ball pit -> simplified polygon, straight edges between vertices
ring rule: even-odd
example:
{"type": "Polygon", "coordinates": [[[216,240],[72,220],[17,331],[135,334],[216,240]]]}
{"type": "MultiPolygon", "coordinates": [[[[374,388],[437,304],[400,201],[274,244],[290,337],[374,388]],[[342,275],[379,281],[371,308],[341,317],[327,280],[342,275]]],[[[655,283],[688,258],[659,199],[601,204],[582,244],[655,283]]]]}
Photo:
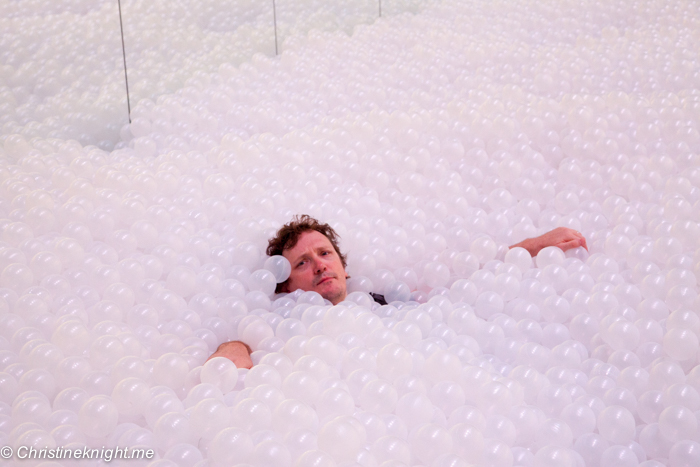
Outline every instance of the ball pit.
{"type": "MultiPolygon", "coordinates": [[[[0,64],[0,128],[3,134],[19,133],[30,139],[34,137],[74,139],[85,145],[96,145],[105,150],[112,150],[126,130],[128,116],[118,2],[107,0],[91,1],[81,0],[59,3],[42,0],[31,0],[26,2],[4,2],[0,7],[0,47],[3,51],[0,64]]],[[[351,33],[355,25],[372,23],[378,16],[378,4],[357,0],[346,0],[337,2],[277,0],[273,17],[273,2],[255,2],[248,0],[182,0],[168,1],[122,0],[121,8],[131,107],[144,98],[156,100],[160,96],[178,90],[194,77],[241,65],[257,54],[273,57],[284,50],[287,38],[291,41],[313,29],[351,33]]],[[[170,122],[135,118],[130,127],[132,135],[147,136],[151,131],[166,130],[182,131],[170,122]]],[[[383,16],[418,10],[433,0],[383,0],[383,16]]],[[[218,107],[225,110],[236,101],[219,94],[218,107]]],[[[194,124],[198,118],[187,109],[182,121],[194,124]]],[[[216,128],[219,122],[206,116],[208,128],[216,128]]],[[[147,151],[150,144],[143,142],[138,145],[147,151]]]]}
{"type": "MultiPolygon", "coordinates": [[[[278,59],[256,46],[263,12],[248,2],[217,16],[218,2],[203,2],[197,21],[206,34],[190,31],[165,48],[174,56],[158,63],[151,51],[160,27],[176,27],[183,2],[166,17],[161,3],[124,2],[142,36],[135,47],[136,69],[146,73],[130,125],[114,124],[120,98],[108,82],[119,67],[75,66],[92,60],[93,52],[62,57],[62,46],[43,39],[62,28],[72,44],[96,34],[76,26],[103,16],[109,3],[78,2],[37,13],[33,2],[4,4],[0,43],[18,46],[2,55],[0,158],[0,446],[71,449],[124,447],[154,450],[153,459],[112,459],[117,466],[504,466],[692,466],[700,464],[700,296],[700,56],[700,12],[693,2],[462,2],[446,0],[366,25],[337,4],[329,9],[349,22],[338,24],[320,12],[287,33],[278,59]],[[348,254],[349,296],[335,307],[314,292],[273,293],[292,268],[282,257],[265,257],[266,240],[295,213],[307,213],[331,224],[341,236],[341,249],[348,254]],[[545,248],[532,259],[525,249],[508,246],[562,225],[583,232],[590,250],[545,248]],[[252,347],[252,369],[236,369],[228,359],[207,359],[222,342],[242,338],[252,347]],[[248,48],[208,49],[215,34],[247,42],[248,48]],[[36,42],[18,43],[18,27],[27,26],[36,42]],[[156,80],[151,76],[185,61],[187,65],[156,80]],[[384,293],[389,305],[378,306],[367,293],[384,293]],[[68,91],[52,81],[78,77],[68,91]]],[[[300,17],[319,8],[315,3],[280,5],[300,17]]]]}

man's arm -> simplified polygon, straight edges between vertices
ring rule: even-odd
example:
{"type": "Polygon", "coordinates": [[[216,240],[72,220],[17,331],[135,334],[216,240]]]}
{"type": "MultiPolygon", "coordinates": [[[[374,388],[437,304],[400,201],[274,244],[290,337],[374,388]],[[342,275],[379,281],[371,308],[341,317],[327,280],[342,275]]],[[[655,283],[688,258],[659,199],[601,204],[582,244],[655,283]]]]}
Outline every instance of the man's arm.
{"type": "Polygon", "coordinates": [[[534,258],[544,247],[554,246],[558,247],[564,251],[578,247],[583,247],[588,251],[586,240],[581,233],[572,229],[563,227],[559,227],[538,237],[530,238],[509,247],[509,248],[520,247],[526,249],[534,258]]]}
{"type": "Polygon", "coordinates": [[[220,345],[217,349],[207,360],[217,357],[224,357],[230,360],[235,364],[237,368],[245,368],[250,369],[253,365],[250,355],[252,353],[252,349],[246,344],[240,341],[229,341],[231,342],[226,342],[220,345]]]}

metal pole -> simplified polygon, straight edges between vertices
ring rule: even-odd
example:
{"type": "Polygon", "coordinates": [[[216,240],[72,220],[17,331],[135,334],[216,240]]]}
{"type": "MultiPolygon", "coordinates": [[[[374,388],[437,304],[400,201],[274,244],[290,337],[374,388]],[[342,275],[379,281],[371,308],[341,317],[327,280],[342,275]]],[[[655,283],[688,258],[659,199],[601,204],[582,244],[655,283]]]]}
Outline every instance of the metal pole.
{"type": "Polygon", "coordinates": [[[379,17],[383,16],[382,15],[381,0],[378,0],[379,8],[379,17]]]}
{"type": "Polygon", "coordinates": [[[126,60],[123,27],[122,16],[120,0],[118,0],[119,14],[120,23],[121,37],[123,56],[124,70],[126,87],[127,101],[128,111],[129,123],[131,123],[130,112],[130,101],[128,83],[127,69],[126,60]]]}
{"type": "Polygon", "coordinates": [[[275,46],[275,54],[278,55],[278,38],[277,34],[276,15],[276,9],[275,0],[272,0],[273,8],[273,22],[274,26],[275,46]]]}

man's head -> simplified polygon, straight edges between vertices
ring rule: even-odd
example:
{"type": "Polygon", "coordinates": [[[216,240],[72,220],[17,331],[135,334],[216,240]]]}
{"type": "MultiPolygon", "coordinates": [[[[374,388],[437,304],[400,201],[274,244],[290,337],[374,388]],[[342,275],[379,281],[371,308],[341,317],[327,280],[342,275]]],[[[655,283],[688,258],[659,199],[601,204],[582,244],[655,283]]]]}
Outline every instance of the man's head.
{"type": "Polygon", "coordinates": [[[298,289],[317,292],[326,299],[336,304],[344,300],[347,294],[346,283],[347,275],[345,271],[346,263],[346,257],[340,251],[338,244],[339,235],[327,224],[323,224],[308,215],[294,216],[291,222],[285,224],[269,242],[267,252],[268,256],[281,255],[288,259],[291,265],[291,273],[288,280],[278,285],[276,292],[291,292],[298,289]]]}

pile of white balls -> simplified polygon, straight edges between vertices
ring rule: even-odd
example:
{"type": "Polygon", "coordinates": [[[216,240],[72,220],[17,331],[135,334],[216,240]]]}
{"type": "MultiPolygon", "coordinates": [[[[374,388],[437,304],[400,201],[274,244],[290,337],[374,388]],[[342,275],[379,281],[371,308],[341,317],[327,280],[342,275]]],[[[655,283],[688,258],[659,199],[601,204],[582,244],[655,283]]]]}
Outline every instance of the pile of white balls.
{"type": "MultiPolygon", "coordinates": [[[[127,105],[119,11],[116,0],[79,0],[55,2],[45,0],[4,1],[0,5],[0,133],[5,134],[22,134],[27,140],[36,137],[78,140],[82,145],[96,145],[104,150],[112,150],[120,138],[119,131],[128,121],[127,105]]],[[[221,65],[236,66],[249,60],[254,54],[275,55],[275,18],[272,1],[233,0],[122,0],[121,4],[131,106],[144,98],[153,99],[181,88],[190,78],[217,71],[221,65]]],[[[278,51],[284,51],[284,40],[296,34],[306,34],[310,29],[351,32],[354,26],[373,22],[379,14],[377,1],[349,0],[330,2],[319,0],[277,0],[276,15],[278,51]]],[[[414,10],[435,0],[384,0],[383,16],[414,10]]]]}
{"type": "MultiPolygon", "coordinates": [[[[0,88],[4,116],[0,146],[0,447],[153,449],[153,460],[111,460],[115,466],[436,467],[486,466],[609,467],[700,466],[700,297],[700,3],[677,0],[644,2],[494,2],[446,0],[421,11],[358,26],[351,37],[328,23],[306,35],[290,35],[279,59],[259,54],[239,66],[227,63],[228,50],[186,40],[162,46],[187,64],[168,86],[148,76],[145,93],[114,151],[78,143],[71,132],[46,134],[45,125],[73,125],[96,143],[109,136],[104,124],[119,103],[103,92],[108,75],[120,73],[115,63],[100,69],[84,36],[91,29],[73,27],[102,11],[90,2],[72,2],[67,12],[48,12],[58,31],[87,48],[70,59],[86,63],[74,70],[57,42],[20,42],[15,32],[29,23],[38,36],[50,33],[22,2],[10,2],[0,16],[3,79],[22,70],[26,78],[0,88]],[[349,297],[335,307],[314,292],[273,293],[292,270],[285,258],[264,255],[268,237],[298,213],[307,213],[334,226],[348,255],[349,297]],[[585,234],[590,250],[545,248],[535,258],[511,244],[562,225],[585,234]],[[240,338],[254,349],[252,370],[238,369],[227,359],[207,359],[220,343],[240,338]],[[47,84],[64,70],[73,90],[44,95],[47,84]],[[383,293],[390,305],[378,306],[367,293],[383,293]],[[95,106],[73,111],[77,96],[95,106]]],[[[125,1],[125,8],[140,6],[144,32],[178,23],[154,21],[164,5],[125,1]]],[[[33,465],[103,465],[96,460],[45,460],[33,465]]],[[[217,34],[229,24],[203,14],[198,18],[217,34]]],[[[233,34],[258,23],[252,12],[233,34]]],[[[179,59],[142,70],[165,70],[179,59]]]]}

